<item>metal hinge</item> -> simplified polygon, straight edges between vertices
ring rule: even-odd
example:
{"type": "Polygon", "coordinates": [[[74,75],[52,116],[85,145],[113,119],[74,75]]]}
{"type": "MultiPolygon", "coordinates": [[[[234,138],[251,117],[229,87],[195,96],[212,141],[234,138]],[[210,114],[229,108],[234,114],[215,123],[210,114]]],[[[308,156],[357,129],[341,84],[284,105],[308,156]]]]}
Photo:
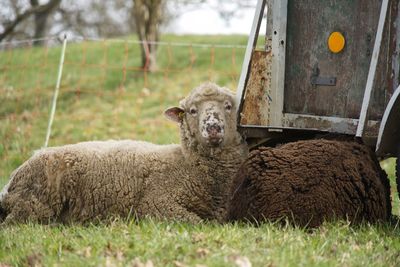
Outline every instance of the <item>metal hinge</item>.
{"type": "Polygon", "coordinates": [[[314,86],[322,86],[320,85],[327,86],[336,86],[336,77],[320,77],[320,71],[318,67],[318,64],[316,64],[313,69],[313,71],[311,77],[311,84],[314,86]]]}

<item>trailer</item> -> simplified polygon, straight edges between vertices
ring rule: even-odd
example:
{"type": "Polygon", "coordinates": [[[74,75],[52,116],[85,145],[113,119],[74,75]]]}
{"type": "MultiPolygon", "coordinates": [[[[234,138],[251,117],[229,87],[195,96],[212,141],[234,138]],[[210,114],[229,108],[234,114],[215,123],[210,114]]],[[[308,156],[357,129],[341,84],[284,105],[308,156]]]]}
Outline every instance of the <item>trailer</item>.
{"type": "Polygon", "coordinates": [[[400,193],[400,77],[400,15],[399,0],[258,0],[237,90],[238,105],[238,129],[244,135],[251,146],[268,145],[315,137],[319,135],[334,134],[353,136],[368,145],[374,148],[379,158],[397,157],[397,185],[400,193]],[[260,35],[260,26],[267,13],[267,29],[264,48],[258,50],[256,45],[260,35]]]}

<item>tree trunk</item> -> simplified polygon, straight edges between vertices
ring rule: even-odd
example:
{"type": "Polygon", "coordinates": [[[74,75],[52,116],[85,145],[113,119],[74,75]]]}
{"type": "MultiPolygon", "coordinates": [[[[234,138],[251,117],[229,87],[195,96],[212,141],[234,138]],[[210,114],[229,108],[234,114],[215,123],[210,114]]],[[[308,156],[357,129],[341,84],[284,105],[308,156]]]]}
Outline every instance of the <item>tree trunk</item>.
{"type": "Polygon", "coordinates": [[[142,66],[145,70],[152,71],[157,70],[157,63],[156,59],[157,47],[157,43],[159,40],[159,26],[162,21],[162,16],[163,0],[134,0],[133,12],[133,16],[136,24],[136,29],[138,37],[141,42],[141,52],[142,66]]]}
{"type": "Polygon", "coordinates": [[[39,13],[35,14],[35,26],[34,39],[35,39],[33,44],[36,46],[39,46],[43,44],[43,40],[36,40],[44,37],[46,32],[47,21],[48,19],[49,13],[39,13]]]}
{"type": "MultiPolygon", "coordinates": [[[[48,7],[40,11],[35,13],[34,18],[35,24],[34,39],[39,39],[44,37],[46,33],[47,25],[48,18],[51,13],[61,2],[61,0],[49,0],[48,4],[48,7]]],[[[30,0],[31,6],[35,8],[39,5],[38,0],[30,0]]],[[[36,46],[39,46],[43,44],[43,40],[35,40],[33,44],[36,46]]]]}

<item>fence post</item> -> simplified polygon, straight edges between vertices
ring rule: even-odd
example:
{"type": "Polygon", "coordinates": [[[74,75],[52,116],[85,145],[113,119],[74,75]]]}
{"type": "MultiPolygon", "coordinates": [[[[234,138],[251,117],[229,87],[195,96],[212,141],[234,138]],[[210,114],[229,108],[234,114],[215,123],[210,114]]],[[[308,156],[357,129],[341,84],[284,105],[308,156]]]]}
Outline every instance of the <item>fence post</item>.
{"type": "Polygon", "coordinates": [[[64,37],[60,60],[56,85],[53,98],[51,110],[47,129],[46,138],[45,142],[44,147],[47,147],[51,133],[51,129],[54,118],[59,90],[61,81],[65,54],[67,42],[67,36],[65,33],[64,37]]]}

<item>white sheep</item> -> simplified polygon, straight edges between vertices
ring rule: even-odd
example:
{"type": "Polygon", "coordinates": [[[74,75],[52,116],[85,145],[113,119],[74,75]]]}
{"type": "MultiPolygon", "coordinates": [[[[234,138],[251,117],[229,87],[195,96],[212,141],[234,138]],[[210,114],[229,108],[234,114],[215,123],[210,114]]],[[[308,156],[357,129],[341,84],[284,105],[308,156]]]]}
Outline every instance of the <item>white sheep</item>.
{"type": "Polygon", "coordinates": [[[137,141],[110,141],[86,142],[58,147],[53,147],[40,150],[12,173],[10,180],[0,195],[0,219],[7,223],[31,220],[42,222],[84,222],[96,219],[103,219],[113,215],[122,216],[134,215],[138,218],[148,216],[194,222],[211,219],[222,221],[225,217],[227,195],[230,188],[231,180],[242,162],[246,159],[248,152],[246,144],[236,129],[235,98],[231,92],[212,83],[205,83],[193,90],[190,95],[180,102],[180,106],[167,109],[164,114],[170,119],[180,124],[181,134],[181,145],[158,145],[137,141]]]}

